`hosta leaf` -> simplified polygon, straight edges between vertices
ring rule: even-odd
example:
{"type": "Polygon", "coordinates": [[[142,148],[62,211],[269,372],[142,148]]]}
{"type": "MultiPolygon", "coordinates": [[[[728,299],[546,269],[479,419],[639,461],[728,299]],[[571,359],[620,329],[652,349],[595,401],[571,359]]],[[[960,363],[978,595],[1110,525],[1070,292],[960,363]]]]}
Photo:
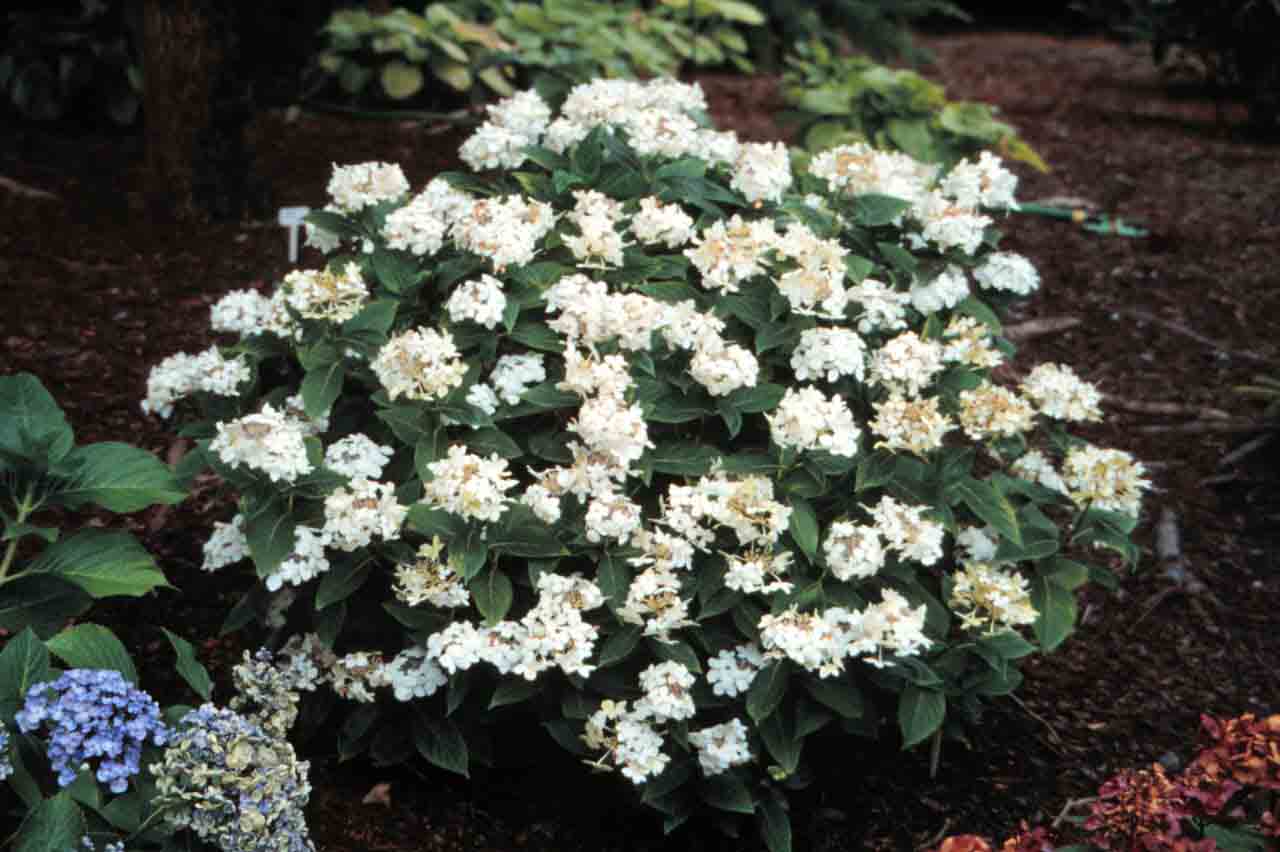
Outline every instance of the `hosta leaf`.
{"type": "Polygon", "coordinates": [[[425,81],[422,71],[417,67],[399,60],[392,60],[384,65],[381,71],[380,80],[384,92],[393,99],[402,100],[412,97],[422,90],[425,81]]]}

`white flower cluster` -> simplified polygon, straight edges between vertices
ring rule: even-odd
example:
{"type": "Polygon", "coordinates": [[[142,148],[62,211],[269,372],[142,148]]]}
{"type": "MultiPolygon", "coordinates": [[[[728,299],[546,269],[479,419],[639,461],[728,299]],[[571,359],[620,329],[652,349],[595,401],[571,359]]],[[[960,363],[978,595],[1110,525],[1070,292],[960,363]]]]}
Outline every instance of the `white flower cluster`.
{"type": "Polygon", "coordinates": [[[433,477],[424,484],[423,502],[464,518],[490,522],[498,520],[505,511],[510,498],[505,493],[517,484],[509,475],[507,461],[494,453],[487,458],[467,452],[464,446],[456,444],[449,447],[446,457],[427,465],[433,477]]]}
{"type": "Polygon", "coordinates": [[[321,530],[310,526],[300,525],[295,528],[295,537],[293,549],[273,572],[263,582],[270,592],[277,592],[286,584],[297,586],[309,581],[329,570],[330,564],[325,554],[326,537],[321,530]]]}
{"type": "Polygon", "coordinates": [[[787,299],[793,311],[800,314],[813,314],[835,319],[843,318],[848,306],[850,295],[843,284],[847,273],[845,257],[849,252],[837,240],[820,238],[805,226],[792,223],[776,240],[775,247],[779,256],[793,261],[796,267],[781,274],[776,281],[777,288],[787,299]]]}
{"type": "Polygon", "coordinates": [[[434,536],[431,543],[420,545],[417,551],[417,559],[412,563],[403,563],[397,566],[394,590],[397,597],[408,606],[417,606],[425,602],[440,608],[455,608],[468,606],[471,599],[455,559],[440,559],[445,546],[438,536],[434,536]]]}
{"type": "Polygon", "coordinates": [[[1004,354],[995,348],[990,329],[984,324],[970,317],[964,316],[953,316],[943,333],[943,357],[947,362],[964,364],[979,369],[989,369],[999,366],[1004,360],[1004,354]]]}
{"type": "Polygon", "coordinates": [[[1028,296],[1038,288],[1040,281],[1039,274],[1034,265],[1024,256],[1009,252],[996,252],[987,256],[973,273],[975,279],[983,288],[1009,292],[1023,296],[1028,296]]]}
{"type": "Polygon", "coordinates": [[[442,248],[452,226],[470,212],[473,200],[469,195],[454,188],[444,178],[436,178],[429,182],[425,190],[416,196],[407,204],[388,214],[381,233],[390,248],[408,251],[418,256],[432,256],[442,248]]]}
{"type": "Polygon", "coordinates": [[[652,723],[638,714],[628,711],[627,702],[616,702],[606,699],[601,704],[600,708],[587,719],[582,738],[588,748],[594,750],[604,749],[605,753],[595,765],[605,769],[604,761],[611,760],[629,780],[638,785],[662,773],[670,759],[662,752],[663,738],[652,723]]]}
{"type": "Polygon", "coordinates": [[[431,696],[448,683],[448,675],[429,655],[425,645],[413,645],[400,652],[391,662],[383,665],[382,676],[393,691],[396,701],[406,702],[431,696]]]}
{"type": "Polygon", "coordinates": [[[981,630],[988,635],[1003,632],[1034,623],[1039,615],[1031,602],[1028,581],[1023,575],[983,562],[969,562],[951,576],[952,587],[949,603],[953,611],[960,617],[962,626],[970,630],[981,630]]]}
{"type": "Polygon", "coordinates": [[[399,530],[409,511],[397,501],[394,484],[377,482],[364,479],[354,479],[348,488],[339,487],[326,497],[324,507],[325,521],[322,532],[327,545],[349,552],[370,545],[375,537],[385,540],[393,540],[398,537],[399,530]]]}
{"type": "Polygon", "coordinates": [[[295,270],[286,275],[283,284],[286,304],[305,318],[322,320],[336,324],[343,323],[357,315],[369,299],[370,294],[358,265],[349,262],[338,274],[328,270],[295,270]]]}
{"type": "Polygon", "coordinates": [[[528,388],[547,379],[543,356],[537,353],[506,355],[499,358],[490,374],[489,380],[498,398],[509,405],[516,405],[524,393],[528,388]]]}
{"type": "Polygon", "coordinates": [[[273,309],[271,299],[255,290],[231,290],[210,307],[211,329],[216,332],[234,333],[246,337],[263,332],[273,309]]]}
{"type": "Polygon", "coordinates": [[[236,396],[238,386],[251,379],[251,371],[243,356],[226,359],[215,346],[197,354],[178,353],[166,358],[150,371],[147,386],[147,394],[140,407],[145,414],[156,414],[165,419],[172,415],[174,403],[195,393],[203,393],[231,397],[236,396]]]}
{"type": "Polygon", "coordinates": [[[385,201],[395,201],[409,192],[410,186],[399,164],[368,162],[346,166],[335,165],[327,190],[336,208],[342,213],[355,213],[385,201]]]}
{"type": "Polygon", "coordinates": [[[663,245],[671,250],[688,244],[695,234],[694,221],[678,204],[661,202],[657,197],[649,196],[639,200],[640,209],[632,215],[629,224],[630,231],[640,242],[651,245],[663,245]]]}
{"type": "Polygon", "coordinates": [[[465,141],[459,152],[460,158],[475,171],[498,168],[516,169],[528,159],[523,149],[538,143],[550,120],[551,110],[535,91],[529,90],[514,95],[487,107],[489,119],[479,127],[475,133],[465,141]]]}
{"type": "Polygon", "coordinates": [[[519,266],[531,263],[538,251],[538,244],[555,225],[555,215],[550,205],[515,195],[475,200],[453,223],[451,233],[458,248],[489,258],[498,273],[510,266],[519,266]]]}
{"type": "Polygon", "coordinates": [[[780,202],[783,195],[793,182],[789,151],[784,143],[740,143],[731,181],[732,188],[742,193],[749,202],[768,201],[774,203],[780,202]]]}
{"type": "Polygon", "coordinates": [[[446,308],[452,321],[458,323],[468,320],[491,330],[502,320],[507,303],[502,282],[486,274],[477,280],[464,282],[455,289],[446,303],[446,308]]]}
{"type": "Polygon", "coordinates": [[[942,447],[944,436],[955,427],[949,417],[940,411],[937,399],[932,397],[910,400],[895,396],[874,404],[876,416],[869,425],[872,431],[881,438],[874,446],[895,451],[902,450],[924,457],[929,453],[942,447]]]}
{"type": "Polygon", "coordinates": [[[1068,496],[1080,507],[1088,506],[1135,516],[1140,512],[1142,493],[1152,485],[1143,475],[1146,469],[1129,454],[1120,450],[1099,448],[1091,445],[1070,448],[1063,462],[1062,476],[1068,496]]]}
{"type": "Polygon", "coordinates": [[[912,286],[910,293],[911,305],[922,314],[930,314],[955,307],[969,295],[969,285],[964,271],[957,266],[948,266],[945,270],[927,284],[918,282],[912,286]]]}
{"type": "Polygon", "coordinates": [[[1018,208],[1015,196],[1018,180],[1016,176],[1004,167],[1000,159],[988,151],[982,151],[976,163],[965,159],[952,168],[939,184],[941,190],[959,203],[968,207],[1007,208],[1018,208]]]}
{"type": "Polygon", "coordinates": [[[1041,413],[1053,418],[1066,421],[1096,421],[1102,418],[1100,406],[1101,395],[1095,386],[1080,379],[1069,367],[1051,363],[1045,363],[1036,366],[1022,383],[1022,390],[1036,405],[1041,413]]]}
{"type": "Polygon", "coordinates": [[[1052,463],[1041,451],[1032,449],[1014,461],[1010,468],[1011,472],[1024,479],[1065,495],[1068,491],[1066,484],[1052,463]]]}
{"type": "Polygon", "coordinates": [[[689,733],[688,739],[697,751],[699,763],[705,775],[711,776],[723,773],[733,767],[750,762],[752,755],[749,747],[747,727],[740,719],[735,718],[723,723],[689,733]]]}
{"type": "Polygon", "coordinates": [[[624,261],[623,252],[625,245],[622,235],[617,230],[622,215],[622,204],[594,190],[574,191],[575,208],[566,215],[566,219],[578,228],[579,234],[567,234],[563,236],[564,242],[579,262],[579,266],[603,269],[622,266],[624,261]]]}
{"type": "Polygon", "coordinates": [[[893,394],[916,398],[945,367],[942,348],[937,342],[922,340],[915,332],[906,331],[889,340],[872,356],[870,375],[873,382],[886,388],[893,394]]]}
{"type": "Polygon", "coordinates": [[[354,479],[378,479],[394,452],[392,447],[378,444],[364,434],[356,432],[349,435],[329,445],[325,451],[324,462],[326,467],[335,472],[354,479]]]}
{"type": "Polygon", "coordinates": [[[895,551],[902,557],[930,566],[941,559],[944,527],[923,517],[923,507],[908,507],[885,495],[870,511],[873,524],[856,524],[848,520],[837,521],[829,528],[824,544],[824,555],[832,574],[842,582],[874,576],[884,566],[887,552],[895,551]]]}
{"type": "Polygon", "coordinates": [[[451,337],[446,333],[427,328],[418,328],[403,332],[391,338],[380,350],[371,365],[374,372],[392,400],[402,395],[412,399],[428,400],[442,397],[461,384],[467,370],[451,337]]]}
{"type": "Polygon", "coordinates": [[[772,440],[778,447],[802,450],[822,450],[834,455],[849,457],[856,454],[858,439],[861,433],[846,402],[838,393],[829,398],[812,385],[799,388],[788,388],[774,412],[766,417],[769,423],[772,440]]]}
{"type": "Polygon", "coordinates": [[[986,382],[976,388],[964,391],[959,395],[960,410],[957,417],[967,436],[976,441],[994,438],[1011,437],[1028,432],[1034,428],[1035,410],[1031,404],[1008,389],[986,382]]]}
{"type": "Polygon", "coordinates": [[[701,283],[705,288],[724,293],[737,293],[742,283],[766,271],[769,253],[777,247],[778,235],[772,218],[749,221],[735,215],[727,220],[717,220],[696,235],[692,246],[683,252],[701,275],[701,283]]]}
{"type": "Polygon", "coordinates": [[[786,574],[793,559],[791,552],[785,550],[774,553],[762,550],[749,550],[742,554],[726,554],[728,566],[724,581],[727,588],[747,594],[756,593],[770,594],[774,592],[789,593],[793,588],[793,583],[782,579],[786,574]]]}
{"type": "Polygon", "coordinates": [[[203,546],[204,559],[202,566],[203,571],[211,572],[249,557],[250,553],[247,539],[244,532],[244,516],[237,513],[230,522],[215,522],[213,532],[203,546]]]}
{"type": "Polygon", "coordinates": [[[245,466],[265,474],[274,482],[292,482],[298,477],[309,473],[314,469],[307,456],[302,426],[296,419],[266,403],[260,413],[252,414],[233,420],[216,424],[217,436],[210,442],[209,449],[217,454],[222,463],[232,466],[245,466]]]}
{"type": "Polygon", "coordinates": [[[906,327],[906,306],[911,303],[909,294],[896,291],[888,284],[868,277],[849,289],[849,298],[861,308],[858,315],[857,328],[860,333],[867,334],[877,331],[895,331],[906,327]]]}
{"type": "Polygon", "coordinates": [[[730,649],[722,650],[708,660],[706,677],[715,695],[734,698],[747,692],[759,671],[764,667],[766,660],[759,647],[753,643],[745,643],[730,649]]]}
{"type": "Polygon", "coordinates": [[[882,590],[882,601],[858,612],[834,606],[819,613],[801,613],[793,608],[777,615],[765,614],[759,624],[762,644],[767,657],[787,658],[824,678],[834,676],[843,670],[845,658],[856,657],[879,668],[886,665],[885,652],[905,656],[915,655],[932,643],[924,634],[926,608],[923,604],[913,610],[905,597],[891,588],[882,590]]]}
{"type": "Polygon", "coordinates": [[[695,681],[695,675],[683,664],[672,661],[652,664],[639,673],[639,683],[644,695],[634,703],[633,713],[646,718],[652,718],[658,722],[686,720],[693,717],[697,710],[690,691],[695,681]]]}
{"type": "Polygon", "coordinates": [[[824,380],[834,382],[845,376],[851,376],[860,382],[864,380],[866,365],[866,345],[857,333],[849,329],[819,327],[802,331],[798,344],[791,355],[791,366],[798,381],[824,380]]]}

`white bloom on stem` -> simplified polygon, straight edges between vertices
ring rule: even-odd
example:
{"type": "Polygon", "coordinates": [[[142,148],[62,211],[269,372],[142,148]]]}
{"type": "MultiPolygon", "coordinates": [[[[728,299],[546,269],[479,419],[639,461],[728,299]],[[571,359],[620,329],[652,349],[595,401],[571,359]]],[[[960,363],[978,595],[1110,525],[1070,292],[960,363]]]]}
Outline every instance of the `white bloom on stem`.
{"type": "Polygon", "coordinates": [[[431,696],[448,683],[448,675],[429,655],[427,648],[421,645],[414,645],[402,651],[390,662],[383,666],[382,676],[392,688],[396,701],[406,702],[431,696]]]}
{"type": "Polygon", "coordinates": [[[749,746],[747,728],[740,719],[735,718],[724,723],[692,732],[688,736],[689,742],[697,749],[699,763],[705,775],[710,776],[720,774],[735,766],[742,765],[750,762],[752,757],[749,746]]]}
{"type": "Polygon", "coordinates": [[[834,382],[845,376],[851,376],[861,382],[865,377],[866,345],[858,334],[850,329],[820,327],[805,330],[792,354],[791,366],[798,381],[824,380],[834,382]]]}
{"type": "Polygon", "coordinates": [[[942,447],[945,434],[955,428],[953,422],[939,410],[937,399],[932,397],[910,400],[895,396],[874,404],[875,417],[869,425],[872,431],[881,438],[874,446],[891,450],[905,450],[922,457],[942,447]]]}
{"type": "Polygon", "coordinates": [[[403,395],[410,399],[428,400],[442,397],[461,384],[467,370],[451,337],[446,333],[427,328],[409,329],[393,337],[381,348],[371,366],[392,401],[403,395]]]}
{"type": "Polygon", "coordinates": [[[639,718],[653,718],[656,722],[677,721],[692,718],[697,709],[690,692],[696,679],[693,672],[680,662],[667,661],[648,666],[639,674],[639,684],[645,695],[634,704],[634,711],[639,718]]]}
{"type": "Polygon", "coordinates": [[[423,502],[464,518],[491,522],[498,520],[505,511],[510,498],[505,494],[518,483],[508,475],[508,462],[495,453],[487,458],[469,453],[464,446],[455,444],[449,447],[446,458],[427,464],[433,477],[424,484],[423,502]]]}
{"type": "Polygon", "coordinates": [[[834,394],[829,398],[816,388],[808,386],[797,389],[789,387],[774,412],[766,417],[770,425],[771,437],[776,445],[783,448],[795,448],[801,451],[812,450],[823,450],[832,454],[846,457],[856,455],[860,431],[854,422],[852,412],[839,394],[834,394]]]}
{"type": "Polygon", "coordinates": [[[934,564],[943,557],[942,545],[945,529],[940,523],[924,518],[925,507],[905,505],[885,495],[871,511],[876,525],[889,548],[897,550],[903,558],[917,561],[927,566],[934,564]]]}
{"type": "Polygon", "coordinates": [[[152,369],[148,378],[147,396],[141,404],[142,412],[149,414],[153,413],[165,418],[172,416],[174,403],[195,393],[207,393],[219,396],[237,396],[237,388],[253,376],[245,357],[225,358],[215,346],[210,348],[197,354],[177,353],[166,358],[152,369]]]}
{"type": "Polygon", "coordinates": [[[753,387],[758,383],[759,363],[753,353],[736,344],[728,344],[721,347],[701,349],[696,352],[690,363],[689,374],[714,397],[725,396],[741,388],[753,387]]]}
{"type": "Polygon", "coordinates": [[[870,380],[896,393],[916,398],[945,367],[942,347],[936,342],[923,340],[912,330],[900,334],[886,342],[871,358],[870,380]]]}
{"type": "Polygon", "coordinates": [[[215,522],[213,532],[203,546],[204,558],[201,570],[211,572],[250,557],[250,552],[248,542],[244,532],[244,515],[237,513],[230,522],[215,522]]]}
{"type": "Polygon", "coordinates": [[[967,255],[973,255],[981,244],[987,227],[992,224],[992,219],[977,212],[975,208],[955,202],[942,193],[934,190],[914,205],[912,214],[921,225],[923,240],[935,244],[942,252],[955,248],[967,255]]]}
{"type": "Polygon", "coordinates": [[[976,388],[960,392],[959,396],[960,410],[957,417],[967,436],[976,441],[1011,437],[1028,432],[1034,428],[1035,410],[1031,404],[1008,389],[984,382],[976,388]]]}
{"type": "Polygon", "coordinates": [[[330,545],[342,551],[353,551],[371,544],[375,537],[394,541],[409,510],[396,500],[394,483],[381,483],[363,479],[354,479],[348,488],[340,487],[325,498],[325,519],[323,533],[330,545]]]}
{"type": "Polygon", "coordinates": [[[828,531],[823,547],[827,565],[838,580],[845,581],[868,578],[878,573],[885,563],[885,550],[878,528],[873,525],[858,525],[846,520],[834,522],[828,531]]]}
{"type": "Polygon", "coordinates": [[[446,304],[450,319],[456,323],[468,320],[491,330],[502,320],[507,304],[502,282],[484,273],[479,280],[466,281],[454,290],[446,304]]]}
{"type": "Polygon", "coordinates": [[[345,213],[353,213],[381,202],[395,200],[408,193],[410,186],[399,165],[380,162],[367,162],[346,166],[334,165],[327,191],[338,210],[345,213]]]}
{"type": "Polygon", "coordinates": [[[1018,209],[1015,197],[1018,180],[1016,175],[1004,167],[1000,158],[987,151],[982,151],[976,163],[964,158],[939,182],[940,190],[961,204],[970,207],[1007,208],[1018,209]]]}
{"type": "Polygon", "coordinates": [[[694,236],[694,220],[678,204],[661,202],[657,197],[650,196],[640,199],[640,209],[631,218],[629,227],[633,235],[641,242],[652,245],[662,245],[670,249],[678,248],[687,244],[694,236]]]}
{"type": "Polygon", "coordinates": [[[1029,295],[1039,287],[1040,281],[1039,274],[1034,265],[1024,256],[1010,252],[996,252],[987,256],[981,265],[976,268],[973,273],[975,280],[984,288],[1009,292],[1023,296],[1029,295]]]}
{"type": "Polygon", "coordinates": [[[508,405],[515,405],[528,388],[545,380],[547,376],[545,368],[543,355],[536,353],[514,355],[504,355],[498,359],[490,375],[489,380],[499,398],[508,405]]]}
{"type": "Polygon", "coordinates": [[[274,482],[293,482],[297,477],[310,473],[313,467],[307,456],[303,433],[296,421],[266,404],[261,413],[247,415],[234,421],[216,423],[217,435],[210,443],[209,449],[217,454],[222,463],[232,466],[245,466],[266,474],[274,482]]]}
{"type": "Polygon", "coordinates": [[[269,591],[276,592],[286,583],[295,586],[300,585],[328,571],[331,566],[324,552],[326,540],[321,530],[307,526],[299,525],[295,530],[295,539],[292,551],[263,582],[269,591]]]}
{"type": "Polygon", "coordinates": [[[750,687],[756,675],[765,666],[765,660],[758,646],[752,642],[721,651],[708,660],[706,677],[715,695],[733,698],[746,692],[750,687]]]}
{"type": "Polygon", "coordinates": [[[792,182],[789,150],[783,143],[740,143],[738,150],[738,156],[734,167],[730,187],[740,192],[750,202],[766,201],[778,203],[792,182]]]}
{"type": "Polygon", "coordinates": [[[1090,507],[1137,516],[1141,507],[1142,492],[1150,488],[1150,481],[1144,477],[1145,467],[1128,453],[1115,449],[1106,449],[1087,445],[1070,448],[1063,462],[1062,475],[1069,497],[1080,507],[1090,507]]]}
{"type": "Polygon", "coordinates": [[[914,308],[922,314],[930,314],[945,309],[953,308],[969,295],[969,287],[964,271],[957,266],[948,266],[945,270],[927,284],[918,282],[913,285],[909,295],[914,308]]]}
{"type": "Polygon", "coordinates": [[[980,630],[989,635],[1011,630],[1034,623],[1039,614],[1030,601],[1028,578],[1010,570],[1004,570],[986,562],[970,562],[951,575],[952,589],[948,602],[953,611],[960,617],[962,627],[971,630],[980,630]]]}
{"type": "Polygon", "coordinates": [[[1015,461],[1010,468],[1011,472],[1028,481],[1065,495],[1068,491],[1067,485],[1051,462],[1041,451],[1032,449],[1015,461]]]}
{"type": "Polygon", "coordinates": [[[347,477],[373,480],[379,478],[385,466],[391,458],[394,451],[392,447],[378,444],[362,433],[357,432],[340,439],[327,447],[325,451],[325,467],[347,477]]]}
{"type": "Polygon", "coordinates": [[[1097,421],[1102,419],[1100,405],[1101,395],[1095,386],[1080,379],[1069,367],[1051,363],[1045,363],[1036,366],[1022,383],[1022,390],[1036,405],[1040,412],[1052,418],[1067,421],[1097,421]]]}
{"type": "Polygon", "coordinates": [[[225,332],[234,333],[244,337],[262,333],[266,330],[266,324],[271,312],[270,298],[253,289],[231,290],[211,306],[211,329],[216,332],[225,332]]]}

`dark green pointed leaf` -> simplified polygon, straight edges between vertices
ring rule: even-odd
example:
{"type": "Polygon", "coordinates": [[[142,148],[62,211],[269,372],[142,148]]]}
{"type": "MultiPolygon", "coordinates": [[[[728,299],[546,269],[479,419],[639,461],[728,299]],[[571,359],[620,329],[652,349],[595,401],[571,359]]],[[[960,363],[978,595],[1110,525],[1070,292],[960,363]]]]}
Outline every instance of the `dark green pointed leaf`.
{"type": "MultiPolygon", "coordinates": [[[[418,262],[410,255],[403,252],[377,247],[372,256],[371,261],[374,273],[379,283],[391,293],[399,294],[410,289],[422,280],[423,276],[419,268],[418,262]]],[[[390,328],[389,321],[387,327],[382,329],[384,333],[390,328]]],[[[392,316],[394,316],[394,301],[393,305],[392,316]]]]}
{"type": "Polygon", "coordinates": [[[722,453],[715,447],[689,442],[662,442],[650,451],[646,457],[655,472],[683,476],[701,476],[709,472],[713,463],[722,453]]]}
{"type": "Polygon", "coordinates": [[[698,791],[703,801],[715,808],[735,813],[750,814],[754,813],[755,807],[752,795],[741,779],[731,772],[725,772],[706,779],[699,786],[698,791]]]}
{"type": "Polygon", "coordinates": [[[830,678],[821,678],[805,677],[804,681],[807,691],[819,702],[835,711],[845,719],[859,719],[865,714],[865,702],[858,688],[837,675],[830,678]]]}
{"type": "Polygon", "coordinates": [[[508,705],[519,703],[531,698],[539,693],[540,689],[538,683],[519,678],[500,681],[492,696],[488,705],[489,710],[508,705]]]}
{"type": "Polygon", "coordinates": [[[791,513],[789,523],[789,531],[793,539],[811,563],[816,557],[819,541],[819,529],[817,519],[812,507],[807,501],[794,497],[791,501],[791,513]]]}
{"type": "Polygon", "coordinates": [[[30,814],[22,827],[22,831],[14,848],[14,852],[51,852],[55,850],[67,850],[83,848],[80,842],[86,831],[85,817],[80,807],[67,792],[63,791],[51,798],[43,800],[30,814]]]}
{"type": "Polygon", "coordinates": [[[770,852],[792,852],[792,834],[790,818],[785,806],[784,801],[781,797],[770,796],[761,801],[757,812],[760,834],[770,852]]]}
{"type": "Polygon", "coordinates": [[[624,625],[606,639],[601,647],[597,664],[598,668],[604,668],[626,659],[638,645],[644,629],[639,625],[624,625]]]}
{"type": "Polygon", "coordinates": [[[1068,637],[1075,627],[1077,612],[1077,606],[1074,593],[1051,581],[1048,577],[1040,576],[1033,579],[1031,586],[1031,602],[1038,612],[1038,617],[1033,626],[1034,632],[1044,651],[1049,652],[1054,650],[1068,637]]]}
{"type": "Polygon", "coordinates": [[[246,516],[245,533],[251,554],[259,577],[265,578],[275,572],[283,560],[291,554],[295,546],[297,521],[287,512],[287,504],[281,499],[274,497],[255,506],[246,516]]]}
{"type": "Polygon", "coordinates": [[[81,624],[63,630],[46,642],[47,649],[66,663],[70,668],[105,669],[117,671],[127,680],[135,685],[138,681],[136,669],[126,649],[117,637],[107,628],[94,624],[81,624]]]}
{"type": "Polygon", "coordinates": [[[472,430],[464,438],[464,442],[472,452],[486,457],[495,453],[505,459],[515,459],[524,454],[518,443],[498,428],[491,427],[472,430]]]}
{"type": "Polygon", "coordinates": [[[939,729],[946,715],[946,697],[944,693],[931,689],[923,689],[913,685],[908,685],[899,697],[898,720],[903,739],[903,748],[907,749],[926,739],[939,729]]]}
{"type": "Polygon", "coordinates": [[[775,712],[785,696],[789,675],[789,666],[785,660],[774,660],[766,665],[755,677],[748,691],[746,699],[748,714],[758,725],[775,712]]]}
{"type": "Polygon", "coordinates": [[[470,582],[468,587],[472,594],[477,607],[489,626],[495,625],[505,617],[513,601],[514,592],[513,585],[505,573],[496,567],[491,567],[470,582]]]}
{"type": "Polygon", "coordinates": [[[327,414],[341,393],[346,373],[344,361],[338,360],[309,370],[302,381],[301,388],[305,411],[308,417],[317,418],[327,414]]]}
{"type": "Polygon", "coordinates": [[[35,462],[55,463],[72,449],[74,441],[73,432],[62,410],[37,377],[27,373],[0,377],[0,444],[0,448],[35,462]]]}
{"type": "Polygon", "coordinates": [[[955,483],[954,492],[966,506],[979,518],[994,528],[1003,536],[1021,547],[1023,542],[1016,511],[1007,498],[990,484],[981,480],[969,478],[955,483]]]}
{"type": "Polygon", "coordinates": [[[50,674],[49,654],[45,646],[31,629],[24,629],[20,634],[8,640],[0,654],[0,724],[11,726],[14,720],[14,715],[25,700],[26,694],[34,684],[46,681],[50,674]]]}
{"type": "Polygon", "coordinates": [[[0,587],[0,626],[13,633],[30,626],[40,637],[52,635],[70,618],[85,612],[92,605],[92,597],[78,586],[62,578],[46,573],[29,573],[16,576],[0,587]]]}
{"type": "Polygon", "coordinates": [[[371,574],[374,563],[370,560],[343,559],[334,561],[330,569],[323,574],[316,590],[314,605],[318,611],[348,598],[362,587],[371,574]]]}
{"type": "Polygon", "coordinates": [[[161,628],[176,654],[176,671],[191,688],[197,694],[206,702],[210,699],[212,692],[212,680],[207,670],[196,658],[194,647],[189,642],[166,629],[161,628]]]}
{"type": "Polygon", "coordinates": [[[451,719],[431,719],[419,714],[414,723],[414,742],[420,754],[429,762],[438,767],[469,778],[469,757],[467,745],[458,726],[451,719]]]}

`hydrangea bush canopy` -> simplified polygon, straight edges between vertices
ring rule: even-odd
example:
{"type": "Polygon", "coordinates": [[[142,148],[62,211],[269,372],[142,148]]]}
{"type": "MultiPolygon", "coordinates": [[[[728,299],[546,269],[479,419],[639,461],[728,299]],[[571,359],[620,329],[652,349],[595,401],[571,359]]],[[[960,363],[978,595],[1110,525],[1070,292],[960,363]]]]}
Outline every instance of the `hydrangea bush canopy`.
{"type": "Polygon", "coordinates": [[[460,153],[476,173],[438,176],[417,192],[396,165],[373,163],[334,168],[328,208],[311,216],[308,242],[330,256],[324,268],[291,272],[272,295],[236,290],[213,307],[212,325],[228,342],[196,355],[175,355],[154,368],[143,409],[167,417],[177,408],[200,447],[184,464],[185,476],[208,464],[240,495],[239,514],[217,528],[205,548],[207,570],[251,560],[262,583],[228,619],[234,627],[256,616],[290,628],[283,656],[359,705],[344,726],[338,750],[389,759],[410,735],[428,760],[465,774],[484,717],[529,700],[559,743],[600,768],[619,771],[675,827],[701,802],[734,814],[755,814],[772,848],[789,846],[784,790],[797,781],[805,738],[835,722],[858,731],[888,705],[908,746],[938,734],[947,715],[969,718],[980,700],[1018,687],[1017,659],[1058,646],[1075,624],[1074,588],[1111,576],[1090,554],[1131,561],[1144,469],[1128,455],[1071,437],[1068,424],[1100,419],[1099,392],[1064,365],[1040,364],[1016,384],[993,377],[1014,350],[1001,336],[1000,310],[1039,285],[1031,262],[997,249],[996,215],[1015,204],[1016,178],[988,153],[943,172],[902,155],[851,144],[805,159],[778,144],[746,143],[708,126],[700,89],[671,81],[608,81],[578,86],[556,111],[530,91],[500,102],[460,153]]]}

